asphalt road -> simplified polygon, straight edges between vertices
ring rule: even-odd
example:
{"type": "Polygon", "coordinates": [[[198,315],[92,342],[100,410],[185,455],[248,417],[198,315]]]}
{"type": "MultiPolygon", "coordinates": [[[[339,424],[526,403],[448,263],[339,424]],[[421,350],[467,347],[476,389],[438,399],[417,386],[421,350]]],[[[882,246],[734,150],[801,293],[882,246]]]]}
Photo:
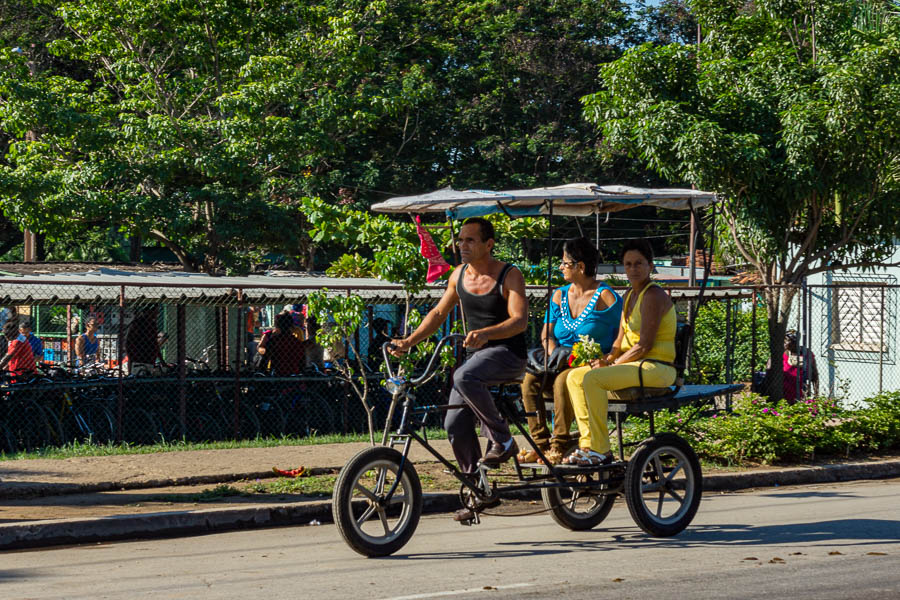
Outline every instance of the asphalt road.
{"type": "MultiPolygon", "coordinates": [[[[367,560],[350,551],[332,525],[278,528],[174,539],[101,544],[0,554],[0,597],[8,599],[217,598],[307,599],[546,598],[735,598],[900,599],[900,479],[708,494],[692,526],[676,538],[649,539],[632,522],[624,505],[617,505],[606,522],[593,531],[575,533],[558,527],[548,516],[486,517],[480,527],[462,528],[446,515],[425,516],[410,543],[392,558],[367,560]]],[[[506,509],[527,512],[541,507],[522,503],[506,509]]]]}

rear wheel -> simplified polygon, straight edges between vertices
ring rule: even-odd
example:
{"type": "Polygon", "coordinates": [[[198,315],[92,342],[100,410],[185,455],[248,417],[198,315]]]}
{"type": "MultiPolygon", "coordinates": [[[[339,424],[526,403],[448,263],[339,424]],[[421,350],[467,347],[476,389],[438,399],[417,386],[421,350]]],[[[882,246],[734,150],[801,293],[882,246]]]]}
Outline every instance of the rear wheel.
{"type": "Polygon", "coordinates": [[[577,531],[590,529],[596,526],[606,518],[611,510],[615,501],[617,493],[603,493],[608,491],[610,486],[601,479],[605,473],[590,473],[574,476],[571,479],[580,483],[592,483],[591,487],[553,488],[542,488],[541,493],[543,503],[556,523],[568,529],[577,531]]]}
{"type": "Polygon", "coordinates": [[[678,534],[690,524],[698,509],[702,493],[702,472],[696,454],[685,440],[674,434],[664,433],[650,438],[642,444],[630,459],[625,477],[625,496],[627,505],[634,521],[648,534],[659,537],[666,537],[678,534]]]}
{"type": "Polygon", "coordinates": [[[333,512],[336,525],[343,538],[352,549],[367,557],[385,556],[394,553],[405,545],[416,529],[422,510],[422,493],[419,478],[412,464],[397,451],[387,447],[366,448],[352,458],[342,469],[336,482],[333,503],[333,512]]]}

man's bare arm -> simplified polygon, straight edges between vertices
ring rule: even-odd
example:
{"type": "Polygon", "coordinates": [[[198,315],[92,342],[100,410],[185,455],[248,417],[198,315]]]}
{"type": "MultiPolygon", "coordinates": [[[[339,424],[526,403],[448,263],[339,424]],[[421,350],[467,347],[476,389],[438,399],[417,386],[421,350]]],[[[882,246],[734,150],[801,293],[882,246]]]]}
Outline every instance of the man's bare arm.
{"type": "Polygon", "coordinates": [[[395,348],[392,352],[403,354],[420,342],[434,333],[445,321],[459,299],[456,289],[456,284],[461,270],[457,268],[450,276],[446,290],[438,303],[425,317],[415,331],[405,338],[400,340],[392,340],[395,348]]]}

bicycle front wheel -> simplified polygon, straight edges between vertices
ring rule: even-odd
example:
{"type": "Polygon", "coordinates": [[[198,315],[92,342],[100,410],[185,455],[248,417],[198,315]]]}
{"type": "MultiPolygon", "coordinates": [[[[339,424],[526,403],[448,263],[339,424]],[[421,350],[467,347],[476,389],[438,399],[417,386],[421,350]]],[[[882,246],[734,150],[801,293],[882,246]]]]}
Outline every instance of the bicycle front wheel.
{"type": "Polygon", "coordinates": [[[365,449],[352,458],[342,469],[336,482],[333,500],[333,512],[336,525],[343,538],[352,549],[367,557],[386,556],[394,553],[406,544],[416,529],[422,512],[423,500],[420,481],[412,464],[397,451],[387,447],[375,447],[365,449]]]}

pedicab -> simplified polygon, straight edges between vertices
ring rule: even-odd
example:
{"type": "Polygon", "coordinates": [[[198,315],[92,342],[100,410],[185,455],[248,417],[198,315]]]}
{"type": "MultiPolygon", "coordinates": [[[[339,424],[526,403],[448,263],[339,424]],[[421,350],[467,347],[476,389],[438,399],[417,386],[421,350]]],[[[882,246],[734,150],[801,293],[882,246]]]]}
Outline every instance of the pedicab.
{"type": "MultiPolygon", "coordinates": [[[[589,466],[550,464],[525,427],[524,414],[507,390],[521,381],[509,381],[498,386],[494,395],[499,411],[542,460],[538,463],[523,464],[513,457],[513,473],[499,471],[481,463],[475,475],[466,474],[428,442],[426,431],[447,410],[460,409],[447,404],[416,406],[414,391],[438,374],[442,347],[448,344],[461,344],[464,335],[447,334],[437,344],[423,372],[417,377],[405,377],[393,371],[387,341],[382,348],[386,371],[386,387],[392,397],[388,415],[400,410],[399,426],[381,444],[358,452],[340,471],[333,493],[333,518],[342,537],[352,549],[368,558],[393,554],[403,547],[415,533],[423,508],[423,492],[416,469],[409,457],[413,441],[423,447],[460,482],[459,499],[472,515],[463,525],[478,525],[481,513],[498,504],[501,498],[539,490],[544,509],[561,526],[574,531],[594,528],[606,518],[621,493],[635,523],[647,534],[657,537],[675,536],[692,523],[702,497],[702,474],[698,458],[686,439],[673,432],[657,432],[653,416],[659,410],[695,406],[695,415],[712,397],[741,390],[741,385],[683,386],[684,371],[688,367],[695,311],[692,307],[687,322],[680,325],[676,337],[676,384],[666,388],[636,387],[609,393],[608,412],[614,414],[619,456],[608,464],[589,466]],[[626,459],[622,426],[627,416],[638,414],[648,415],[650,433],[626,459]]],[[[648,189],[588,184],[573,184],[558,187],[502,191],[456,191],[449,188],[418,196],[394,198],[372,206],[373,211],[416,214],[443,213],[452,221],[499,212],[515,217],[547,215],[550,219],[548,249],[552,240],[552,216],[587,216],[615,212],[641,205],[695,211],[716,201],[713,193],[683,189],[648,189]]],[[[701,303],[710,261],[705,261],[706,270],[696,303],[701,303]]],[[[548,268],[548,299],[552,290],[548,268]]]]}

